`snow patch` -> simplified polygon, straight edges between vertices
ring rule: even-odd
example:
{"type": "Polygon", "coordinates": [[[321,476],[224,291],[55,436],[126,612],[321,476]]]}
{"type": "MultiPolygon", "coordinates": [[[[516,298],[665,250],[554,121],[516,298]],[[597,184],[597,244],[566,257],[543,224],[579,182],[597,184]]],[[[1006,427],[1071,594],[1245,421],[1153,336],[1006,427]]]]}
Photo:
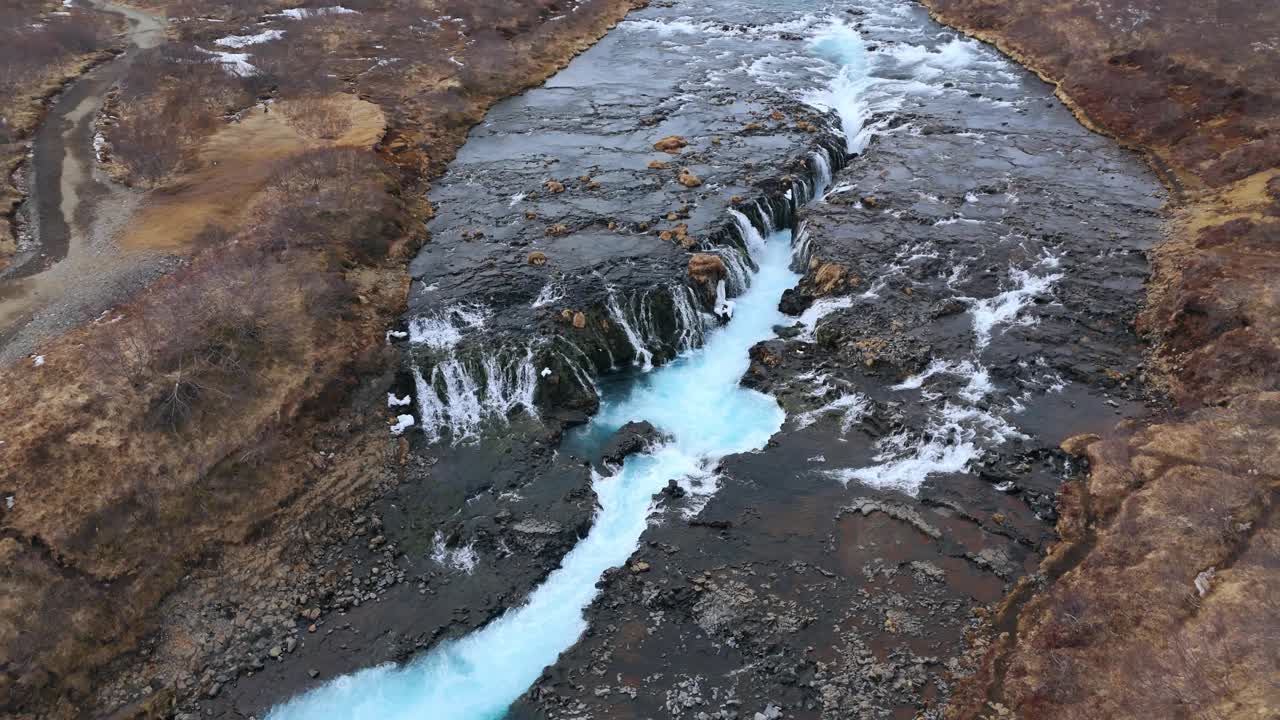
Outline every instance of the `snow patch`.
{"type": "Polygon", "coordinates": [[[283,37],[284,32],[280,30],[266,30],[253,35],[234,35],[220,38],[212,42],[216,45],[231,48],[241,48],[263,43],[283,37]]]}
{"type": "Polygon", "coordinates": [[[406,430],[415,424],[415,419],[413,415],[405,414],[397,416],[396,423],[391,426],[390,430],[392,435],[399,436],[406,430]]]}

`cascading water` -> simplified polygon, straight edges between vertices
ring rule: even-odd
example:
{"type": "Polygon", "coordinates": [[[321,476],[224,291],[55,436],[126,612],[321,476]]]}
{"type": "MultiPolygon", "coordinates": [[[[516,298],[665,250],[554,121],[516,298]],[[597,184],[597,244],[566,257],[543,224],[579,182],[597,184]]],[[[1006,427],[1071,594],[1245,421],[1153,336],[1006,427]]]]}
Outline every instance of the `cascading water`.
{"type": "Polygon", "coordinates": [[[622,330],[635,352],[635,362],[646,370],[653,369],[653,353],[646,345],[644,340],[636,330],[627,314],[619,304],[616,294],[611,287],[608,294],[606,305],[612,319],[622,330]]]}
{"type": "Polygon", "coordinates": [[[877,128],[869,123],[873,110],[872,104],[868,98],[868,91],[875,82],[871,75],[869,57],[862,37],[857,30],[839,21],[833,21],[827,29],[813,41],[812,46],[817,53],[838,67],[835,77],[828,87],[810,94],[805,100],[816,106],[828,108],[838,114],[846,141],[846,151],[850,154],[860,153],[866,148],[877,128]]]}
{"type": "Polygon", "coordinates": [[[732,321],[711,335],[702,348],[640,378],[627,397],[605,404],[593,421],[596,430],[606,433],[631,420],[646,419],[672,437],[671,442],[645,455],[629,457],[617,475],[594,478],[601,509],[591,530],[528,601],[477,632],[441,646],[407,666],[373,668],[329,684],[278,707],[268,716],[274,720],[336,717],[387,720],[430,717],[454,720],[493,720],[504,716],[506,709],[587,626],[582,611],[596,593],[595,582],[604,571],[626,561],[646,527],[653,496],[675,477],[696,493],[696,480],[710,475],[720,456],[760,449],[781,426],[786,416],[773,397],[740,387],[739,380],[749,367],[748,348],[773,335],[772,327],[787,320],[777,309],[782,292],[800,279],[790,268],[790,232],[779,232],[766,240],[756,258],[759,268],[748,291],[737,299],[738,311],[732,321]]]}
{"type": "MultiPolygon", "coordinates": [[[[739,381],[749,366],[749,348],[773,335],[773,327],[789,321],[777,308],[783,292],[797,283],[790,231],[772,232],[772,213],[756,207],[764,234],[742,213],[732,212],[756,270],[750,275],[745,262],[727,263],[731,280],[741,286],[733,319],[706,337],[703,346],[650,373],[639,376],[627,394],[605,402],[587,430],[603,436],[632,420],[648,420],[671,438],[666,444],[627,459],[615,475],[593,478],[600,508],[591,530],[524,604],[462,639],[444,643],[406,666],[381,666],[340,678],[271,710],[270,720],[349,718],[387,720],[434,718],[445,720],[496,720],[587,627],[582,611],[597,594],[595,583],[604,571],[626,562],[646,528],[654,495],[674,477],[690,493],[709,492],[718,460],[726,455],[759,450],[782,425],[786,416],[773,397],[741,387],[739,381]]],[[[850,29],[857,42],[844,49],[840,62],[856,67],[833,82],[829,106],[839,110],[850,147],[860,149],[862,110],[845,117],[844,110],[860,107],[856,98],[839,96],[859,89],[857,83],[841,81],[866,73],[860,37],[850,29]]],[[[640,363],[651,366],[653,354],[633,321],[644,313],[629,314],[613,292],[609,293],[608,310],[634,347],[640,363]]],[[[811,199],[816,189],[800,183],[789,195],[793,206],[811,199]]],[[[860,410],[851,402],[836,408],[853,418],[860,410]]],[[[674,310],[678,318],[698,316],[691,308],[674,310]]],[[[432,408],[437,415],[452,414],[451,408],[432,408]]]]}

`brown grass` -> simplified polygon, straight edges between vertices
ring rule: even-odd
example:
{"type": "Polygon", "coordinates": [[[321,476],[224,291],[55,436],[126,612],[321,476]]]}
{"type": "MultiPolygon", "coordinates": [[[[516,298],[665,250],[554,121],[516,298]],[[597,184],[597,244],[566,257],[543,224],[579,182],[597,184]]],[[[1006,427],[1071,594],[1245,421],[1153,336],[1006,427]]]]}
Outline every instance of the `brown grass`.
{"type": "Polygon", "coordinates": [[[252,450],[268,430],[289,427],[320,390],[343,377],[358,355],[351,347],[371,347],[403,301],[404,285],[394,281],[401,261],[388,255],[409,226],[382,165],[370,154],[348,149],[319,149],[277,165],[267,181],[271,187],[303,182],[326,204],[326,238],[279,247],[270,241],[284,233],[293,208],[276,204],[286,198],[267,193],[253,207],[257,223],[234,236],[230,245],[210,248],[136,300],[113,312],[120,320],[85,327],[46,348],[47,365],[17,368],[0,378],[0,417],[11,429],[0,452],[0,486],[15,497],[15,507],[4,515],[5,533],[21,543],[8,549],[19,558],[0,592],[0,609],[24,610],[24,615],[0,614],[6,672],[0,673],[0,708],[15,709],[73,691],[61,679],[88,672],[129,644],[140,619],[157,606],[187,565],[221,543],[240,541],[296,489],[297,476],[270,464],[258,468],[252,450]],[[75,570],[69,583],[90,582],[99,601],[85,606],[72,599],[34,606],[25,598],[55,585],[51,562],[75,570]],[[341,271],[357,254],[367,267],[383,267],[381,277],[341,271]],[[380,256],[348,241],[384,232],[380,256]]]}
{"type": "Polygon", "coordinates": [[[348,127],[338,137],[323,140],[304,134],[284,112],[248,111],[239,122],[224,125],[204,141],[197,151],[190,170],[170,179],[168,190],[155,196],[122,233],[122,244],[127,248],[160,248],[172,251],[192,248],[193,242],[205,228],[212,226],[237,227],[244,222],[246,209],[252,198],[266,186],[278,161],[321,147],[371,147],[385,131],[385,121],[378,106],[341,94],[323,100],[324,104],[348,118],[348,127]]]}
{"type": "Polygon", "coordinates": [[[43,347],[44,367],[21,363],[0,375],[0,423],[9,429],[0,448],[0,492],[14,494],[14,509],[0,512],[0,714],[62,718],[111,713],[98,691],[131,669],[172,679],[204,659],[182,644],[192,618],[161,616],[161,602],[183,592],[180,579],[199,562],[219,577],[243,579],[236,591],[253,592],[240,563],[252,560],[255,579],[279,569],[270,563],[309,511],[355,497],[369,459],[344,464],[344,473],[320,471],[311,448],[326,422],[348,426],[337,443],[370,433],[387,442],[378,407],[347,408],[350,391],[394,362],[383,341],[384,330],[402,309],[409,280],[404,268],[429,210],[420,200],[430,177],[441,171],[492,101],[540,81],[620,19],[631,2],[593,0],[561,22],[551,23],[552,2],[345,2],[361,15],[288,22],[286,38],[250,48],[261,74],[241,81],[198,59],[181,43],[208,42],[285,5],[261,2],[191,2],[168,6],[172,17],[220,17],[228,23],[187,20],[172,30],[179,44],[140,59],[112,108],[122,119],[108,134],[119,176],[149,190],[148,203],[123,234],[125,246],[175,249],[190,256],[185,267],[106,316],[43,347]],[[424,32],[423,18],[449,13],[465,18],[476,37],[461,37],[452,28],[424,32]],[[150,166],[164,124],[177,142],[150,166]],[[127,655],[149,634],[158,644],[147,657],[127,655]],[[155,657],[178,658],[179,668],[147,665],[155,657]],[[263,96],[273,100],[269,113],[252,106],[263,96]],[[447,59],[451,53],[471,69],[465,72],[447,59]],[[379,66],[370,57],[398,58],[379,66]]]}

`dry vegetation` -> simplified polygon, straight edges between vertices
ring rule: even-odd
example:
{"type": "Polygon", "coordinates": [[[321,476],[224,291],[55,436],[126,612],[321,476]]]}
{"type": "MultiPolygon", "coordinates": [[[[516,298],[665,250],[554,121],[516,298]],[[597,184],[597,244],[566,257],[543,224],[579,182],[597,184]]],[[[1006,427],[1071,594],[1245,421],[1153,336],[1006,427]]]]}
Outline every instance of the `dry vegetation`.
{"type": "MultiPolygon", "coordinates": [[[[258,73],[243,77],[229,73],[204,52],[218,36],[259,32],[258,20],[289,6],[272,2],[222,2],[150,3],[175,19],[171,43],[141,54],[129,69],[109,107],[116,120],[106,131],[116,177],[150,192],[148,204],[121,233],[122,246],[160,245],[186,254],[184,266],[94,322],[42,346],[43,366],[21,363],[0,373],[0,499],[0,562],[0,716],[68,718],[112,712],[99,692],[123,674],[174,679],[196,673],[206,659],[188,647],[155,647],[144,656],[130,654],[143,645],[182,636],[189,619],[159,613],[183,593],[181,580],[192,568],[245,581],[223,593],[255,591],[223,558],[273,557],[309,514],[352,499],[359,479],[327,477],[343,459],[315,460],[318,437],[341,425],[340,451],[364,437],[388,444],[382,404],[355,406],[352,397],[380,398],[370,387],[397,361],[383,341],[386,327],[402,312],[409,282],[405,269],[430,210],[419,199],[493,101],[538,82],[597,39],[631,7],[630,0],[442,2],[345,2],[359,14],[269,20],[285,36],[241,49],[258,73]],[[154,657],[181,658],[178,668],[148,665],[154,657]]],[[[168,703],[204,689],[170,684],[154,695],[168,703]]]]}
{"type": "Polygon", "coordinates": [[[1152,342],[1146,378],[1176,403],[1170,417],[1122,432],[1122,439],[1075,438],[1068,448],[1089,457],[1089,478],[1063,489],[1059,544],[1042,566],[1051,584],[1040,590],[1025,584],[1004,605],[995,626],[1012,630],[993,645],[978,673],[958,688],[950,710],[955,717],[1100,718],[1273,718],[1280,715],[1280,538],[1274,506],[1280,486],[1280,271],[1280,53],[1280,8],[1244,0],[1210,3],[1182,0],[1157,4],[1125,0],[1025,4],[1003,0],[925,0],[938,18],[998,46],[1051,81],[1084,123],[1145,154],[1174,192],[1167,238],[1152,251],[1153,275],[1137,329],[1152,342]]]}
{"type": "Polygon", "coordinates": [[[321,149],[280,163],[252,212],[255,221],[99,323],[74,332],[48,349],[46,365],[0,377],[0,415],[8,425],[0,455],[4,488],[16,501],[3,518],[11,569],[0,591],[0,630],[6,662],[0,678],[0,708],[28,709],[76,690],[87,690],[96,659],[90,648],[116,653],[189,565],[224,542],[240,542],[296,489],[296,476],[269,460],[284,452],[306,413],[332,413],[350,373],[383,360],[378,340],[404,298],[404,282],[397,282],[410,226],[385,163],[372,154],[352,149],[321,149]],[[46,605],[46,582],[54,579],[97,595],[91,604],[76,602],[79,592],[46,605]]]}
{"type": "Polygon", "coordinates": [[[61,3],[48,0],[5,0],[0,6],[0,270],[4,269],[16,248],[12,217],[23,197],[15,184],[17,174],[27,155],[30,137],[44,116],[48,101],[63,85],[81,74],[96,62],[108,57],[113,32],[119,29],[119,22],[114,16],[80,8],[64,8],[61,3]]]}

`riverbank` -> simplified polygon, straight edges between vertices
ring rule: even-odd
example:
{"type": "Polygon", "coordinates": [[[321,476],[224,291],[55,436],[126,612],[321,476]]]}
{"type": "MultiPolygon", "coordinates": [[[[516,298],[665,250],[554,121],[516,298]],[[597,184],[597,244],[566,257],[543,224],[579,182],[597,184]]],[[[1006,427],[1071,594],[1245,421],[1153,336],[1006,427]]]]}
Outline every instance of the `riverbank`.
{"type": "Polygon", "coordinates": [[[1143,375],[1175,401],[1174,412],[1160,421],[1120,427],[1114,440],[1084,435],[1063,446],[1089,461],[1089,477],[1064,489],[1061,540],[1042,566],[1048,586],[1020,588],[1003,607],[994,626],[1000,633],[979,674],[962,688],[953,716],[978,717],[1002,713],[1046,718],[1087,716],[1260,718],[1275,715],[1280,696],[1270,675],[1278,660],[1275,645],[1254,632],[1280,623],[1274,503],[1280,484],[1273,470],[1280,447],[1276,410],[1280,344],[1274,277],[1280,257],[1270,239],[1280,234],[1280,156],[1273,136],[1280,99],[1274,38],[1280,27],[1280,13],[1245,2],[1207,7],[1191,2],[1168,3],[1149,13],[1117,3],[1090,11],[1055,2],[1029,13],[1010,3],[927,0],[935,18],[995,45],[1051,82],[1083,123],[1144,154],[1171,189],[1172,220],[1150,255],[1154,273],[1137,327],[1151,345],[1143,375]]]}
{"type": "MultiPolygon", "coordinates": [[[[266,636],[306,634],[292,622],[300,611],[339,612],[364,598],[342,574],[341,545],[371,528],[361,509],[407,473],[401,448],[388,432],[386,398],[396,360],[385,343],[406,296],[405,259],[422,241],[421,223],[432,211],[416,198],[490,104],[545,77],[604,33],[630,8],[629,3],[590,3],[557,22],[543,11],[470,16],[466,34],[450,29],[442,39],[462,64],[494,52],[521,57],[473,76],[395,28],[408,27],[390,11],[343,18],[342,33],[393,47],[388,64],[327,55],[319,45],[331,16],[284,15],[291,60],[271,65],[273,78],[338,77],[338,100],[364,94],[378,119],[377,132],[347,146],[326,140],[332,124],[283,129],[321,137],[285,157],[262,155],[262,172],[240,185],[243,203],[183,240],[179,267],[86,324],[46,340],[5,370],[0,413],[7,429],[0,444],[4,567],[0,709],[16,717],[159,716],[217,691],[222,673],[254,672],[244,660],[266,636]],[[472,36],[500,24],[506,32],[472,44],[472,36]]],[[[193,61],[201,49],[270,9],[215,9],[173,26],[174,43],[139,54],[148,67],[234,78],[219,60],[193,61]]],[[[167,184],[181,179],[187,192],[217,181],[197,173],[214,162],[220,135],[216,130],[196,141],[160,185],[137,183],[150,211],[182,199],[167,184]]],[[[165,103],[191,126],[243,131],[254,123],[189,95],[155,94],[127,72],[120,90],[165,103]]],[[[112,136],[110,115],[97,118],[111,162],[134,171],[149,145],[127,145],[142,132],[112,136]]],[[[281,86],[263,101],[289,119],[288,103],[303,92],[281,86]]],[[[132,220],[119,230],[124,247],[134,237],[132,220]]]]}

